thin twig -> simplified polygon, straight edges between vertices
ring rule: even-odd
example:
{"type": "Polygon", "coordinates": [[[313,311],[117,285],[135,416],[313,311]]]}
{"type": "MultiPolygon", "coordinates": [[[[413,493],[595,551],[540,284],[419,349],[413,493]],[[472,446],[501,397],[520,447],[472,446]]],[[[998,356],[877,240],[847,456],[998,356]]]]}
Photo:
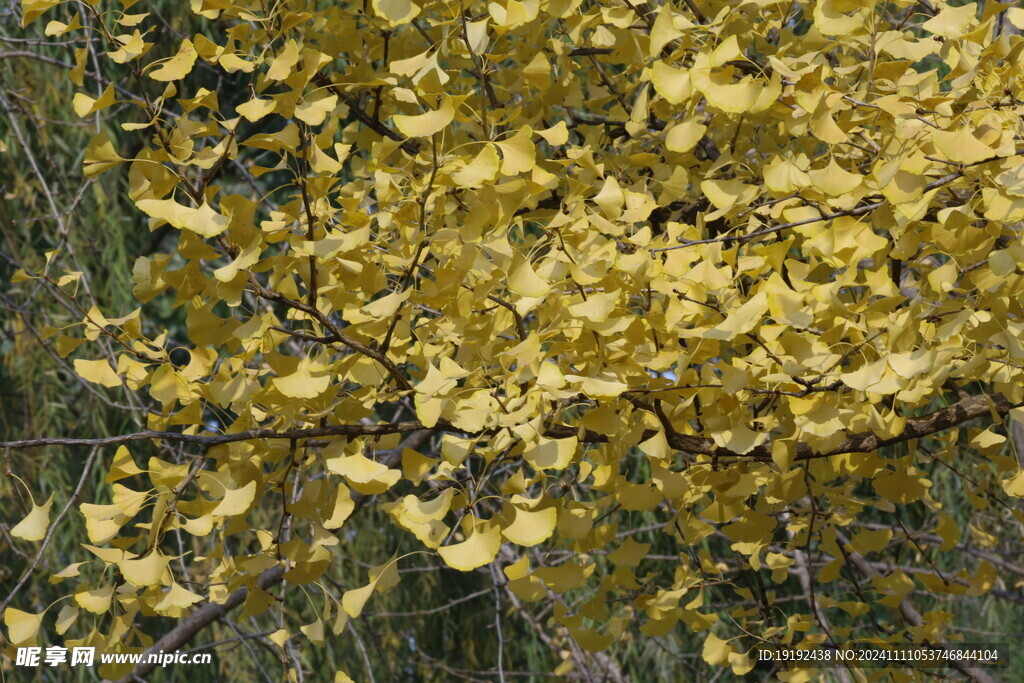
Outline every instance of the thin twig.
{"type": "Polygon", "coordinates": [[[17,583],[0,605],[0,613],[4,613],[6,609],[40,564],[43,554],[52,540],[57,528],[80,495],[100,449],[100,446],[93,446],[87,459],[75,488],[65,505],[50,525],[34,558],[17,583]]]}

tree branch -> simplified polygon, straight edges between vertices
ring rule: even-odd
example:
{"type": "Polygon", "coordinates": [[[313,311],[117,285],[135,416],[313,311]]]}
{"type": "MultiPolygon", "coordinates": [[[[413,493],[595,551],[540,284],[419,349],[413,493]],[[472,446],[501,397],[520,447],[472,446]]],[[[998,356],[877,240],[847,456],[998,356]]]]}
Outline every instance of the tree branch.
{"type": "MultiPolygon", "coordinates": [[[[65,446],[106,446],[146,440],[163,440],[198,444],[207,447],[242,441],[269,439],[303,439],[332,436],[360,437],[413,432],[427,429],[473,436],[487,436],[497,433],[497,429],[469,432],[457,428],[445,420],[439,420],[433,429],[416,420],[381,424],[347,424],[285,430],[257,429],[228,434],[196,435],[157,431],[146,431],[102,438],[72,438],[56,437],[0,442],[0,448],[23,449],[52,445],[65,446]]],[[[851,453],[872,452],[882,447],[923,437],[954,427],[987,414],[1002,419],[1013,409],[1024,405],[1012,403],[1001,394],[972,396],[921,417],[908,419],[904,430],[894,437],[884,438],[872,432],[861,432],[850,436],[833,449],[826,451],[816,451],[804,443],[798,445],[796,460],[808,460],[851,453]]],[[[738,460],[754,460],[771,461],[771,445],[763,444],[746,453],[740,453],[717,446],[712,438],[683,434],[666,429],[668,443],[675,450],[725,459],[720,464],[726,464],[738,460]]],[[[609,435],[587,430],[581,434],[579,428],[569,425],[553,425],[545,430],[545,436],[552,438],[566,438],[576,435],[583,443],[604,443],[610,441],[609,435]]],[[[641,438],[646,439],[655,435],[656,430],[650,429],[644,432],[641,438]]]]}
{"type": "Polygon", "coordinates": [[[359,121],[382,136],[401,143],[401,149],[412,155],[419,153],[420,145],[418,140],[404,138],[401,134],[390,128],[364,110],[350,93],[345,92],[340,86],[334,83],[326,75],[318,74],[313,77],[317,85],[326,88],[344,102],[359,121]]]}
{"type": "MultiPolygon", "coordinates": [[[[150,646],[146,653],[178,650],[194,636],[212,623],[221,619],[228,613],[243,604],[248,595],[248,588],[243,587],[235,591],[222,603],[207,602],[186,616],[173,628],[150,646]]],[[[409,435],[384,463],[390,468],[401,462],[401,453],[404,448],[417,448],[433,434],[433,430],[421,429],[409,435]]],[[[284,564],[265,570],[256,582],[263,591],[281,583],[287,570],[284,564]]],[[[156,668],[157,664],[148,662],[148,658],[144,656],[143,661],[134,667],[133,671],[120,679],[117,683],[131,683],[143,678],[156,668]]],[[[353,513],[359,510],[371,497],[357,493],[352,496],[355,507],[353,513]]]]}
{"type": "MultiPolygon", "coordinates": [[[[680,244],[666,247],[652,248],[648,250],[652,255],[659,253],[701,244],[739,242],[745,242],[755,238],[776,233],[791,228],[811,224],[830,221],[837,218],[859,216],[869,213],[884,206],[889,200],[883,199],[872,203],[815,217],[767,227],[750,233],[718,236],[700,240],[685,240],[680,244]]],[[[929,183],[922,189],[924,193],[949,184],[964,176],[967,168],[996,161],[1000,161],[1019,156],[1024,155],[1024,150],[1017,150],[1014,154],[1006,156],[995,156],[970,164],[965,164],[955,171],[929,183]]]]}

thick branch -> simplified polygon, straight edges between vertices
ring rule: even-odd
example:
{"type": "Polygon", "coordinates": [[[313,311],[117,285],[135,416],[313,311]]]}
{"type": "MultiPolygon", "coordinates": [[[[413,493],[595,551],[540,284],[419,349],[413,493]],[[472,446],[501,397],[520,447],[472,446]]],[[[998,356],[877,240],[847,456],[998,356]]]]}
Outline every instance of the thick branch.
{"type": "MultiPolygon", "coordinates": [[[[23,449],[52,445],[75,446],[106,446],[146,440],[163,440],[199,444],[207,447],[242,441],[266,439],[304,439],[333,436],[360,437],[413,432],[426,429],[420,421],[411,420],[393,423],[371,424],[359,423],[284,430],[258,429],[235,433],[210,435],[194,435],[171,432],[147,431],[102,438],[70,438],[56,437],[0,442],[0,448],[23,449]]],[[[796,460],[807,460],[850,453],[871,452],[882,447],[915,439],[946,430],[987,414],[1003,419],[1012,409],[1024,404],[1013,404],[1000,393],[989,396],[973,396],[921,417],[908,419],[904,431],[894,437],[884,438],[872,432],[862,432],[850,436],[833,449],[823,452],[815,451],[803,443],[798,445],[796,460]]],[[[716,446],[712,438],[681,434],[672,430],[665,437],[675,450],[727,459],[721,464],[728,464],[729,460],[771,460],[770,445],[764,444],[742,454],[716,446]]],[[[608,435],[588,430],[581,434],[578,428],[568,425],[552,425],[544,434],[550,438],[578,437],[584,443],[603,443],[611,440],[608,435]]],[[[441,419],[435,427],[436,431],[457,433],[469,436],[485,436],[498,432],[492,429],[474,433],[459,429],[441,419]]],[[[654,435],[656,430],[646,430],[641,438],[646,439],[654,435]]]]}
{"type": "Polygon", "coordinates": [[[257,429],[228,434],[196,435],[157,431],[145,431],[109,437],[91,438],[68,438],[56,437],[4,442],[0,442],[0,448],[22,449],[53,445],[62,446],[107,446],[139,441],[162,440],[198,444],[208,447],[242,441],[266,439],[302,439],[332,436],[379,436],[396,433],[412,432],[424,428],[418,420],[375,425],[359,423],[310,428],[301,428],[285,430],[257,429]]]}
{"type": "MultiPolygon", "coordinates": [[[[224,603],[206,603],[183,618],[176,626],[150,646],[146,653],[165,652],[178,650],[194,636],[212,623],[221,619],[234,609],[243,604],[248,595],[248,589],[243,587],[232,593],[224,603]]],[[[384,463],[389,467],[396,466],[401,460],[401,451],[405,448],[417,448],[433,434],[433,430],[420,429],[409,435],[402,444],[384,463]]],[[[265,570],[258,580],[258,585],[262,590],[266,590],[281,582],[287,570],[286,566],[282,565],[265,570]]],[[[147,662],[148,658],[144,658],[142,662],[136,665],[132,672],[120,679],[119,683],[130,683],[145,677],[158,665],[147,662]]],[[[369,500],[370,496],[354,493],[353,498],[355,510],[359,509],[369,500]]]]}
{"type": "MultiPolygon", "coordinates": [[[[196,634],[214,622],[219,620],[245,602],[248,595],[248,588],[241,588],[232,593],[224,603],[206,603],[185,617],[170,631],[154,643],[146,652],[177,651],[196,634]]],[[[286,569],[283,565],[270,568],[263,573],[257,582],[263,591],[281,582],[286,569]]],[[[118,683],[129,683],[143,678],[159,665],[149,662],[146,656],[142,661],[136,665],[131,673],[121,678],[118,683]]]]}
{"type": "Polygon", "coordinates": [[[885,446],[920,438],[952,428],[979,417],[989,414],[997,415],[1001,419],[1020,404],[1013,404],[1000,393],[989,396],[972,396],[939,410],[919,418],[908,419],[904,430],[899,435],[889,438],[882,438],[871,432],[859,433],[848,438],[831,451],[817,455],[802,455],[798,453],[798,458],[823,457],[844,453],[863,452],[871,452],[885,446]]]}
{"type": "MultiPolygon", "coordinates": [[[[853,434],[831,450],[822,452],[816,451],[803,442],[797,446],[796,460],[808,460],[850,453],[872,452],[882,447],[923,437],[946,430],[987,414],[1004,418],[1012,409],[1024,404],[1013,404],[1001,394],[973,396],[921,417],[908,419],[904,430],[894,437],[883,438],[870,431],[853,434]]],[[[712,438],[681,434],[671,430],[666,436],[670,446],[676,450],[732,460],[771,460],[771,448],[769,444],[764,444],[742,454],[717,446],[712,438]]],[[[548,436],[565,437],[578,433],[574,427],[558,425],[548,430],[548,436]]],[[[580,440],[587,442],[608,442],[608,436],[587,431],[580,440]]],[[[649,430],[641,437],[645,439],[655,434],[654,430],[649,430]]],[[[722,464],[728,464],[728,460],[723,460],[722,464]]]]}
{"type": "MultiPolygon", "coordinates": [[[[815,223],[831,221],[837,218],[858,216],[870,213],[886,205],[888,200],[881,199],[872,203],[815,217],[767,227],[745,234],[724,235],[700,240],[685,240],[682,244],[648,249],[653,254],[702,244],[717,243],[744,242],[792,228],[815,223]]],[[[1014,154],[1006,156],[994,156],[974,163],[962,165],[959,169],[927,184],[922,191],[927,192],[949,184],[964,176],[967,168],[1024,155],[1024,150],[1018,150],[1014,154]]]]}

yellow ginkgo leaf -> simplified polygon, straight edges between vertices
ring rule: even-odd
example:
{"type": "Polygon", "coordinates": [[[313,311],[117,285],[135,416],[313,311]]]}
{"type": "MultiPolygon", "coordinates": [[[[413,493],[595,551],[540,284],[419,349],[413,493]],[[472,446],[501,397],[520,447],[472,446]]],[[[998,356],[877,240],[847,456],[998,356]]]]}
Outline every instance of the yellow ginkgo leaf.
{"type": "Polygon", "coordinates": [[[708,664],[715,665],[723,665],[727,663],[729,656],[733,651],[728,642],[719,638],[713,632],[709,632],[705,640],[702,650],[702,657],[708,664]]]}
{"type": "Polygon", "coordinates": [[[109,471],[105,479],[105,483],[112,483],[144,472],[135,463],[130,452],[126,446],[120,445],[116,451],[109,471]]]}
{"type": "Polygon", "coordinates": [[[126,580],[137,586],[142,587],[161,584],[164,573],[169,562],[169,558],[154,550],[147,555],[139,559],[128,559],[122,560],[117,563],[119,569],[126,580]]]}
{"type": "Polygon", "coordinates": [[[194,536],[200,537],[208,535],[212,531],[214,520],[212,515],[205,515],[195,519],[185,518],[181,519],[182,528],[194,536]]]}
{"type": "Polygon", "coordinates": [[[846,171],[836,163],[835,158],[830,158],[828,165],[822,169],[812,169],[809,173],[810,181],[813,186],[828,196],[837,197],[850,193],[860,185],[863,179],[860,175],[846,171]]]}
{"type": "Polygon", "coordinates": [[[303,101],[296,105],[294,112],[296,118],[311,126],[316,126],[322,124],[328,114],[336,108],[338,101],[338,97],[332,94],[318,99],[308,98],[304,98],[303,101]]]}
{"type": "Polygon", "coordinates": [[[443,95],[438,109],[419,115],[393,115],[393,122],[400,132],[407,137],[429,137],[440,131],[450,124],[454,118],[455,111],[450,97],[443,95]]]}
{"type": "Polygon", "coordinates": [[[326,529],[337,529],[341,527],[354,510],[355,504],[347,487],[341,484],[338,484],[334,495],[333,504],[329,509],[331,514],[325,518],[322,524],[326,529]]]}
{"type": "Polygon", "coordinates": [[[183,587],[176,582],[172,582],[170,589],[168,590],[161,601],[154,606],[155,611],[162,613],[169,610],[186,608],[203,600],[201,596],[183,587]]]}
{"type": "Polygon", "coordinates": [[[276,101],[272,98],[254,98],[236,108],[237,113],[249,121],[254,122],[259,120],[273,112],[276,106],[276,101]]]}
{"type": "Polygon", "coordinates": [[[432,396],[421,394],[417,394],[415,400],[415,405],[417,417],[425,427],[432,427],[437,424],[446,399],[439,396],[432,396]]]}
{"type": "Polygon", "coordinates": [[[509,541],[525,547],[532,547],[548,539],[552,534],[555,528],[557,520],[557,509],[553,507],[537,510],[526,510],[519,508],[514,508],[515,514],[513,522],[500,531],[509,541]]]}
{"type": "Polygon", "coordinates": [[[509,289],[516,293],[526,297],[543,297],[551,291],[550,285],[537,274],[528,260],[517,256],[509,273],[508,280],[509,289]]]}
{"type": "Polygon", "coordinates": [[[502,153],[501,173],[510,176],[527,172],[533,169],[536,163],[536,150],[532,138],[532,128],[526,124],[512,136],[496,143],[502,153]]]}
{"type": "Polygon", "coordinates": [[[273,387],[286,396],[294,398],[305,398],[309,399],[316,398],[328,388],[331,382],[331,375],[316,365],[314,361],[307,357],[303,357],[299,362],[294,372],[282,377],[278,377],[273,380],[273,387]]]}
{"type": "Polygon", "coordinates": [[[125,161],[122,157],[117,154],[106,130],[103,130],[91,139],[87,147],[83,167],[83,172],[86,177],[92,178],[125,161]]]}
{"type": "Polygon", "coordinates": [[[609,175],[605,179],[599,191],[592,199],[600,208],[605,217],[613,220],[619,218],[622,214],[623,205],[625,196],[615,176],[609,175]]]}
{"type": "Polygon", "coordinates": [[[60,611],[55,622],[55,629],[58,635],[64,635],[71,626],[76,622],[80,612],[79,608],[70,604],[65,604],[60,611]]]}
{"type": "Polygon", "coordinates": [[[690,71],[685,69],[678,69],[661,61],[656,61],[651,68],[651,80],[656,92],[670,104],[679,104],[693,95],[694,89],[690,71]]]}
{"type": "Polygon", "coordinates": [[[501,531],[497,526],[491,523],[477,523],[465,541],[439,548],[438,553],[448,566],[459,571],[470,571],[493,561],[501,547],[501,531]]]}
{"type": "Polygon", "coordinates": [[[705,338],[728,341],[750,330],[760,322],[761,317],[768,308],[766,293],[762,291],[757,293],[736,309],[728,313],[726,319],[704,334],[705,338]]]}
{"type": "Polygon", "coordinates": [[[293,68],[299,61],[299,47],[295,40],[289,39],[283,48],[276,56],[269,60],[270,67],[267,72],[267,78],[271,80],[280,81],[284,80],[290,75],[293,68]]]}
{"type": "Polygon", "coordinates": [[[701,189],[714,207],[720,209],[749,204],[757,194],[757,186],[744,183],[738,179],[709,179],[701,182],[701,189]]]}
{"type": "Polygon", "coordinates": [[[86,562],[77,562],[68,565],[63,569],[51,575],[50,580],[51,583],[59,583],[65,578],[75,577],[80,575],[80,567],[86,562]]]}
{"type": "Polygon", "coordinates": [[[20,4],[22,13],[22,27],[26,26],[48,10],[60,4],[61,0],[23,0],[20,4]]]}
{"type": "Polygon", "coordinates": [[[86,519],[86,530],[89,540],[93,543],[101,544],[106,543],[114,538],[128,520],[126,517],[120,517],[116,519],[104,520],[86,519]]]}
{"type": "Polygon", "coordinates": [[[968,127],[962,127],[952,131],[934,130],[931,134],[934,143],[947,158],[956,163],[963,164],[974,164],[996,156],[995,150],[982,142],[974,135],[968,127]]]}
{"type": "Polygon", "coordinates": [[[111,584],[105,587],[88,590],[84,588],[77,591],[74,595],[74,600],[77,605],[86,610],[95,614],[105,614],[110,608],[115,586],[111,584]]]}
{"type": "Polygon", "coordinates": [[[696,63],[707,57],[702,53],[695,60],[695,67],[690,71],[693,86],[703,94],[709,105],[723,112],[738,114],[751,110],[765,88],[762,83],[747,76],[733,83],[733,77],[726,72],[715,69],[701,68],[696,63]]]}
{"type": "Polygon", "coordinates": [[[7,606],[4,612],[4,622],[8,629],[8,639],[11,644],[18,645],[33,640],[40,629],[45,612],[38,614],[31,614],[7,606]]]}
{"type": "Polygon", "coordinates": [[[122,507],[116,504],[104,505],[100,505],[85,503],[81,503],[80,508],[83,515],[90,520],[105,521],[122,515],[122,507]]]}
{"type": "Polygon", "coordinates": [[[534,131],[552,146],[560,146],[567,143],[569,134],[568,128],[565,121],[560,121],[548,129],[534,131]]]}
{"type": "Polygon", "coordinates": [[[799,328],[803,328],[812,324],[813,316],[803,297],[788,286],[783,278],[777,273],[773,273],[769,277],[765,287],[769,313],[775,321],[799,328]]]}
{"type": "Polygon", "coordinates": [[[99,97],[95,99],[81,92],[75,94],[73,101],[73,108],[79,117],[84,117],[104,109],[116,102],[113,83],[110,83],[99,97]]]}
{"type": "MultiPolygon", "coordinates": [[[[665,46],[672,41],[680,38],[683,34],[680,28],[675,25],[673,12],[671,4],[661,5],[651,28],[649,37],[650,41],[647,55],[652,58],[657,58],[665,46]]],[[[688,20],[684,24],[692,25],[688,20]]]]}
{"type": "Polygon", "coordinates": [[[342,596],[342,607],[349,617],[354,618],[359,618],[366,603],[372,595],[377,583],[375,580],[367,585],[359,588],[346,591],[342,596]]]}
{"type": "Polygon", "coordinates": [[[539,437],[535,444],[529,445],[524,452],[523,457],[530,465],[539,470],[548,469],[564,469],[571,463],[578,447],[578,440],[576,436],[560,439],[551,439],[544,437],[539,437]]]}
{"type": "Polygon", "coordinates": [[[226,230],[230,221],[224,216],[215,211],[206,201],[199,208],[193,208],[182,205],[171,199],[162,200],[150,199],[142,199],[135,203],[138,208],[151,217],[164,220],[177,229],[187,229],[208,238],[217,236],[226,230]]]}
{"type": "Polygon", "coordinates": [[[419,523],[441,520],[449,512],[451,500],[454,494],[452,489],[448,488],[440,495],[435,497],[431,500],[425,502],[410,494],[405,497],[402,502],[405,517],[414,522],[419,523]]]}
{"type": "Polygon", "coordinates": [[[447,376],[437,367],[431,363],[427,367],[427,371],[425,377],[415,387],[416,392],[425,396],[442,395],[447,394],[449,390],[455,386],[457,378],[447,376]]]}
{"type": "Polygon", "coordinates": [[[774,192],[789,194],[806,186],[810,181],[808,174],[802,170],[791,160],[777,156],[774,160],[763,168],[763,176],[766,187],[774,192]]]}
{"type": "Polygon", "coordinates": [[[42,506],[33,503],[30,513],[10,530],[11,535],[28,541],[35,541],[42,540],[46,535],[49,524],[49,517],[53,499],[52,494],[42,506]]]}
{"type": "Polygon", "coordinates": [[[543,51],[538,51],[530,62],[524,66],[521,72],[529,83],[540,90],[545,90],[549,88],[551,84],[551,66],[543,51]]]}
{"type": "Polygon", "coordinates": [[[88,381],[108,387],[113,387],[120,386],[123,382],[109,362],[105,360],[93,360],[75,359],[74,364],[75,370],[80,376],[88,381]]]}
{"type": "Polygon", "coordinates": [[[885,358],[880,358],[878,360],[865,364],[856,370],[841,374],[840,378],[842,382],[851,388],[856,390],[865,391],[880,380],[886,371],[887,365],[885,358]]]}
{"type": "Polygon", "coordinates": [[[418,16],[421,10],[419,6],[410,0],[372,0],[372,6],[376,15],[385,20],[393,27],[408,23],[418,16]]]}
{"type": "Polygon", "coordinates": [[[320,619],[318,619],[310,624],[300,626],[300,631],[312,642],[318,644],[323,644],[325,633],[324,622],[320,619]]]}
{"type": "Polygon", "coordinates": [[[171,81],[183,79],[192,69],[197,57],[197,52],[193,44],[189,39],[183,40],[178,52],[172,57],[163,63],[160,67],[149,73],[149,77],[158,81],[171,81]]]}
{"type": "Polygon", "coordinates": [[[621,547],[608,554],[608,559],[620,567],[637,567],[651,548],[650,544],[638,542],[631,537],[628,537],[621,547]]]}
{"type": "Polygon", "coordinates": [[[360,313],[365,314],[369,319],[390,318],[401,306],[408,298],[410,294],[410,290],[406,290],[401,292],[393,292],[385,296],[375,300],[361,308],[360,313]]]}
{"type": "Polygon", "coordinates": [[[568,307],[569,311],[574,317],[596,323],[602,323],[608,320],[615,309],[619,300],[619,291],[613,292],[600,292],[590,295],[586,300],[572,304],[568,307]]]}
{"type": "Polygon", "coordinates": [[[501,2],[491,2],[488,6],[488,12],[495,25],[502,29],[514,29],[533,19],[537,13],[537,3],[527,4],[518,0],[505,0],[501,2]]]}
{"type": "Polygon", "coordinates": [[[566,375],[566,379],[573,380],[582,380],[580,383],[580,390],[589,397],[597,399],[611,399],[619,396],[628,389],[628,385],[618,380],[595,377],[582,378],[571,375],[566,375]]]}
{"type": "Polygon", "coordinates": [[[212,510],[211,514],[218,516],[222,516],[227,517],[239,515],[246,511],[252,503],[255,497],[256,487],[256,481],[250,481],[249,483],[239,488],[226,490],[224,496],[216,507],[212,510]]]}
{"type": "Polygon", "coordinates": [[[359,484],[377,484],[383,486],[385,490],[396,483],[401,477],[401,471],[391,469],[384,465],[368,458],[361,453],[328,459],[325,464],[331,472],[344,476],[350,483],[359,484]]]}
{"type": "Polygon", "coordinates": [[[861,8],[857,8],[850,14],[845,14],[846,4],[835,0],[822,0],[816,4],[813,15],[815,28],[825,35],[832,36],[846,36],[854,33],[867,20],[867,12],[861,8]]]}
{"type": "Polygon", "coordinates": [[[976,6],[972,3],[958,6],[946,6],[938,13],[920,25],[921,28],[934,34],[948,38],[957,38],[970,30],[977,22],[977,13],[976,6]]]}
{"type": "Polygon", "coordinates": [[[1009,495],[1018,498],[1024,498],[1024,469],[1019,468],[1014,476],[1008,479],[1002,480],[1001,484],[1005,492],[1009,495]]]}
{"type": "Polygon", "coordinates": [[[743,424],[737,424],[726,430],[713,432],[712,437],[717,445],[733,453],[746,454],[765,441],[768,435],[766,432],[758,432],[743,424]]]}
{"type": "Polygon", "coordinates": [[[664,430],[660,429],[650,437],[636,446],[648,456],[661,460],[670,457],[672,449],[666,437],[664,430]]]}
{"type": "Polygon", "coordinates": [[[834,121],[832,108],[827,105],[825,99],[821,98],[809,121],[809,127],[814,136],[820,140],[829,144],[837,144],[845,142],[848,138],[847,133],[834,121]]]}
{"type": "Polygon", "coordinates": [[[672,127],[665,136],[665,147],[670,151],[678,153],[686,153],[693,149],[704,135],[708,127],[695,120],[691,119],[678,124],[672,127]]]}
{"type": "Polygon", "coordinates": [[[82,547],[86,549],[105,563],[116,563],[128,559],[137,557],[137,555],[129,551],[125,551],[117,548],[103,548],[83,543],[82,547]]]}
{"type": "Polygon", "coordinates": [[[450,175],[457,186],[465,188],[474,188],[479,187],[483,184],[495,181],[499,171],[500,159],[494,146],[487,143],[472,161],[455,171],[450,175]]]}
{"type": "Polygon", "coordinates": [[[284,648],[286,643],[290,636],[290,633],[285,629],[278,629],[267,636],[268,640],[269,640],[280,648],[284,648]]]}
{"type": "Polygon", "coordinates": [[[888,356],[887,361],[890,368],[902,377],[908,379],[930,372],[936,365],[936,350],[920,348],[911,352],[895,353],[888,356]]]}

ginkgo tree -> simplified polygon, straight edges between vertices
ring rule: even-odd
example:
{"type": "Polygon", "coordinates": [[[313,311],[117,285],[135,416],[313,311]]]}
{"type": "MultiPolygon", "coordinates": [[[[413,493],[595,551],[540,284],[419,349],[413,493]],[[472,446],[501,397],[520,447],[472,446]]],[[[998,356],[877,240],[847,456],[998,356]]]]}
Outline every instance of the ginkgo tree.
{"type": "MultiPolygon", "coordinates": [[[[106,121],[84,152],[83,177],[119,174],[140,223],[166,247],[134,261],[135,309],[110,311],[79,301],[88,276],[61,263],[59,248],[12,277],[18,287],[41,287],[66,302],[76,317],[41,333],[87,382],[149,401],[141,430],[89,439],[63,433],[4,442],[9,463],[31,448],[76,449],[105,476],[92,500],[46,499],[25,482],[34,503],[9,534],[37,557],[3,603],[9,650],[53,638],[116,652],[171,651],[208,634],[236,610],[259,625],[291,681],[311,676],[309,651],[351,638],[353,622],[402,579],[402,568],[432,562],[487,581],[494,631],[463,636],[498,641],[495,659],[481,675],[504,680],[502,621],[528,620],[524,632],[550,649],[550,673],[587,680],[630,678],[627,649],[676,638],[710,666],[751,673],[756,645],[949,642],[964,635],[961,613],[984,598],[1021,604],[1019,556],[1024,472],[1009,435],[1012,420],[1024,421],[1024,132],[1022,8],[996,2],[696,0],[553,0],[312,2],[308,0],[192,0],[162,14],[131,0],[22,0],[23,25],[45,21],[45,35],[67,42],[75,114],[106,121]],[[396,547],[337,578],[338,559],[372,510],[399,532],[396,547]],[[37,559],[68,514],[85,518],[79,555],[51,574],[37,559]],[[21,587],[50,578],[68,598],[41,613],[18,607],[21,587]]],[[[761,666],[753,674],[807,681],[814,669],[761,666]]],[[[146,677],[154,665],[106,665],[106,678],[146,677]]],[[[354,661],[337,663],[339,680],[373,673],[354,661]]],[[[992,675],[956,661],[955,668],[983,681],[992,675]]],[[[833,672],[839,681],[861,676],[852,667],[833,672]]]]}

